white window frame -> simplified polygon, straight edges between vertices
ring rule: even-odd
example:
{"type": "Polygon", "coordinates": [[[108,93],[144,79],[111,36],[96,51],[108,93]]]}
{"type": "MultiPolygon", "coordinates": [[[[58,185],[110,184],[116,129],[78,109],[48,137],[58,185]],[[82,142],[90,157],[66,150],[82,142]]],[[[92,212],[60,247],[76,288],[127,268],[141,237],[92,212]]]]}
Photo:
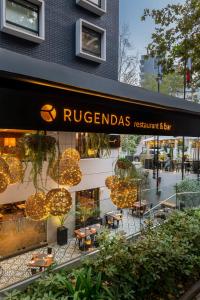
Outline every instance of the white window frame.
{"type": "Polygon", "coordinates": [[[81,19],[79,19],[76,23],[76,56],[77,56],[99,63],[105,62],[106,60],[106,30],[91,23],[85,20],[81,19]],[[90,54],[86,52],[82,49],[82,30],[83,26],[87,28],[97,32],[101,34],[101,57],[100,57],[90,54]]]}
{"type": "Polygon", "coordinates": [[[39,8],[39,35],[37,36],[33,34],[30,32],[28,32],[22,28],[17,28],[17,25],[14,27],[6,22],[6,0],[0,0],[1,2],[1,7],[0,5],[1,13],[0,11],[1,15],[0,14],[1,20],[1,31],[10,34],[36,43],[40,43],[45,40],[45,5],[44,0],[28,0],[28,2],[37,5],[39,8]]]}
{"type": "Polygon", "coordinates": [[[86,9],[100,16],[101,16],[106,13],[107,9],[107,0],[101,0],[101,7],[96,6],[98,5],[93,4],[90,2],[86,0],[76,0],[76,4],[77,4],[86,9]]]}

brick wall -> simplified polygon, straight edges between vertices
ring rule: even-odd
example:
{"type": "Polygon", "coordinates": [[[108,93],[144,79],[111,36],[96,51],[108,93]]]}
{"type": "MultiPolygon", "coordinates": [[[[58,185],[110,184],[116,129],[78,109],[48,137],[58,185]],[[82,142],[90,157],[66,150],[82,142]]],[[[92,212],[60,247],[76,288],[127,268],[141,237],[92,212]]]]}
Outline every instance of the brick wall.
{"type": "Polygon", "coordinates": [[[45,0],[45,41],[38,45],[32,42],[15,37],[6,33],[0,32],[0,47],[43,60],[60,64],[73,68],[79,69],[83,71],[95,74],[107,78],[117,80],[118,58],[118,44],[119,26],[118,22],[119,16],[119,0],[107,0],[107,13],[100,17],[76,5],[76,0],[45,0]],[[79,58],[75,56],[75,24],[78,18],[83,18],[90,22],[107,30],[107,61],[100,64],[79,58]]]}

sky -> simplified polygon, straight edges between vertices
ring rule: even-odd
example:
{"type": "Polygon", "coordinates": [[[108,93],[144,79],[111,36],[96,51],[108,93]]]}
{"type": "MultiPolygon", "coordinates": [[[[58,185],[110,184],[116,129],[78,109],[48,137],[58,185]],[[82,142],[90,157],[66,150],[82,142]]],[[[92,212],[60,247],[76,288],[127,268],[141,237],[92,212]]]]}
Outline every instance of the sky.
{"type": "Polygon", "coordinates": [[[151,34],[154,28],[154,24],[149,17],[145,22],[141,22],[141,17],[145,8],[149,8],[151,9],[156,8],[158,9],[164,7],[168,4],[184,3],[186,0],[120,0],[120,25],[125,23],[129,25],[131,36],[131,41],[134,47],[134,52],[138,53],[139,55],[146,54],[145,48],[151,40],[151,34]]]}

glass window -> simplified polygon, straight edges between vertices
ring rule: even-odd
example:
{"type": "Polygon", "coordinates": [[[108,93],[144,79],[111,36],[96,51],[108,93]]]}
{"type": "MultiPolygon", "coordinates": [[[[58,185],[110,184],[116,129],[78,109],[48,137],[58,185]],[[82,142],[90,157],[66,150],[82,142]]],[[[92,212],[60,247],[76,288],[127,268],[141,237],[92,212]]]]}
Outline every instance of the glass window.
{"type": "Polygon", "coordinates": [[[94,146],[89,144],[87,137],[88,133],[77,133],[76,136],[76,147],[79,152],[82,159],[87,158],[95,158],[99,157],[99,153],[98,150],[93,147],[94,146]]]}
{"type": "Polygon", "coordinates": [[[6,23],[10,24],[11,25],[15,28],[21,28],[28,32],[31,32],[32,34],[39,35],[39,6],[33,4],[27,1],[21,0],[6,0],[6,23]]]}
{"type": "Polygon", "coordinates": [[[76,212],[77,210],[76,219],[76,228],[85,227],[85,226],[96,222],[96,218],[98,218],[100,213],[99,208],[100,205],[99,200],[99,188],[93,188],[95,189],[90,189],[77,192],[76,193],[76,212]]]}
{"type": "Polygon", "coordinates": [[[101,0],[86,0],[89,2],[99,7],[101,7],[101,0]]]}
{"type": "Polygon", "coordinates": [[[93,56],[101,57],[101,33],[95,31],[84,26],[82,28],[82,50],[87,53],[90,54],[95,55],[93,56]]]}

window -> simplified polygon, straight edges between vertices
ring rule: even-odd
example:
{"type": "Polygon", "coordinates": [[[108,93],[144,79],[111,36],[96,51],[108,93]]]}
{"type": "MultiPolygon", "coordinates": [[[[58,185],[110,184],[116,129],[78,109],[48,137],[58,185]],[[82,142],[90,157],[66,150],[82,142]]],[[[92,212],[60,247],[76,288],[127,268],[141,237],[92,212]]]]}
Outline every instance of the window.
{"type": "Polygon", "coordinates": [[[80,57],[100,63],[106,60],[106,32],[105,30],[90,23],[84,20],[81,19],[77,21],[76,26],[76,55],[80,57]]]}
{"type": "Polygon", "coordinates": [[[86,0],[89,2],[94,5],[96,5],[96,6],[101,8],[101,0],[86,0]]]}
{"type": "Polygon", "coordinates": [[[90,29],[84,26],[83,25],[82,32],[82,47],[83,51],[92,55],[94,55],[98,57],[101,57],[101,35],[100,33],[90,29]]]}
{"type": "Polygon", "coordinates": [[[76,3],[82,7],[100,16],[104,14],[105,13],[106,13],[107,0],[76,0],[76,3]]]}
{"type": "Polygon", "coordinates": [[[26,39],[36,42],[40,43],[44,38],[44,4],[43,0],[33,0],[29,1],[21,0],[2,0],[1,21],[1,30],[7,33],[26,39]]]}
{"type": "Polygon", "coordinates": [[[96,223],[98,221],[96,221],[100,214],[100,210],[99,209],[100,205],[99,198],[99,188],[93,188],[95,189],[90,189],[77,192],[76,193],[76,213],[77,211],[76,218],[76,228],[84,227],[88,225],[96,223]]]}
{"type": "Polygon", "coordinates": [[[87,133],[83,133],[77,133],[76,136],[76,148],[79,152],[82,159],[87,158],[98,158],[100,157],[98,152],[99,151],[95,149],[91,146],[90,148],[90,145],[87,145],[87,133]]]}

